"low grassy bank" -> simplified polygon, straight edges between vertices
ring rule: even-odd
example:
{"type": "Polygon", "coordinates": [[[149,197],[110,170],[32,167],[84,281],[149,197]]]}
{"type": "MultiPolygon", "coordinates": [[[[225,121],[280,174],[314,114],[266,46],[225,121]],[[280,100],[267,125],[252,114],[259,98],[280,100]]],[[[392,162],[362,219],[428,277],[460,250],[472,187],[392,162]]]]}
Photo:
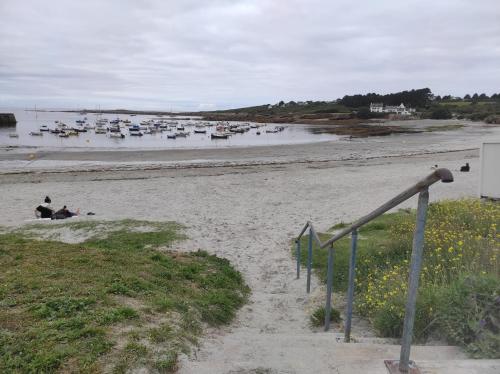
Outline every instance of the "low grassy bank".
{"type": "MultiPolygon", "coordinates": [[[[500,204],[475,200],[442,201],[430,205],[425,235],[424,257],[421,275],[415,327],[415,338],[421,342],[430,337],[446,339],[449,343],[462,345],[473,357],[500,358],[500,269],[499,265],[500,237],[498,227],[500,220],[500,204]]],[[[396,213],[386,214],[359,230],[356,281],[355,310],[370,319],[381,336],[400,337],[402,330],[408,273],[415,217],[415,211],[403,210],[396,213]]],[[[346,291],[347,284],[350,238],[344,238],[337,243],[334,270],[334,291],[346,291]]],[[[313,268],[324,282],[326,276],[327,252],[314,247],[313,268]]],[[[308,238],[304,238],[302,244],[302,260],[305,265],[308,238]]],[[[323,241],[329,235],[320,235],[323,241]]]]}
{"type": "MultiPolygon", "coordinates": [[[[88,238],[77,245],[51,240],[36,240],[29,235],[35,230],[43,230],[43,226],[32,227],[28,230],[0,234],[0,372],[83,372],[92,373],[106,371],[120,373],[136,368],[146,368],[154,373],[175,371],[178,353],[189,351],[190,344],[195,344],[205,325],[215,326],[228,323],[245,301],[249,291],[240,274],[225,260],[201,251],[192,253],[177,253],[170,248],[182,237],[179,225],[136,221],[118,223],[79,222],[75,228],[81,230],[109,225],[113,230],[88,238]],[[139,231],[130,231],[133,226],[143,228],[139,231]]],[[[69,227],[58,225],[49,225],[47,231],[69,227]]]]}

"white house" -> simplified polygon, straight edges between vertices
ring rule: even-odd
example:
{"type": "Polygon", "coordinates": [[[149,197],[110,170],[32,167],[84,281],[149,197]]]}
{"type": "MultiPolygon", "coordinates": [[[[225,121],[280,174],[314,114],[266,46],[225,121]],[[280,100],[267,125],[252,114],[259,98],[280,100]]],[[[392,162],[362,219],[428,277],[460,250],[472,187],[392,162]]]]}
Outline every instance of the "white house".
{"type": "Polygon", "coordinates": [[[371,103],[370,106],[370,112],[385,113],[395,113],[401,115],[410,115],[416,111],[414,108],[407,107],[402,103],[398,106],[385,106],[385,108],[383,103],[371,103]]]}
{"type": "Polygon", "coordinates": [[[374,112],[383,113],[384,111],[384,107],[383,103],[370,103],[370,112],[374,112]]]}

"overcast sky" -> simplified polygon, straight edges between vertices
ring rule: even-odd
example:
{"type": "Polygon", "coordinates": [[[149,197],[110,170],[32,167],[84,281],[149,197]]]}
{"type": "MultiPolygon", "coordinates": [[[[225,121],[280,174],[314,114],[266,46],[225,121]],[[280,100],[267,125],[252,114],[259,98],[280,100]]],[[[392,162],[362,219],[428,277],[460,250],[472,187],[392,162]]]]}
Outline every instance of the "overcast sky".
{"type": "Polygon", "coordinates": [[[374,92],[384,93],[407,89],[429,87],[437,94],[500,93],[500,0],[384,0],[370,1],[308,0],[240,0],[186,1],[176,0],[0,0],[0,106],[87,107],[181,110],[224,108],[298,100],[332,100],[347,94],[374,92]]]}

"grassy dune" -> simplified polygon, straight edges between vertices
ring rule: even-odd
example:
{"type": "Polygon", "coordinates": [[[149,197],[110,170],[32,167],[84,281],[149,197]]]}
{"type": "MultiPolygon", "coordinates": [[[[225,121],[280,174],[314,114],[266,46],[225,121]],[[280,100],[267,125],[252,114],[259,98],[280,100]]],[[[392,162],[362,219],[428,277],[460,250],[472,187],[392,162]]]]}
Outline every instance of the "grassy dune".
{"type": "Polygon", "coordinates": [[[127,221],[109,223],[81,222],[66,225],[32,226],[28,230],[0,234],[0,365],[0,372],[100,372],[104,370],[121,373],[130,369],[144,367],[155,372],[170,372],[175,370],[178,354],[189,350],[190,345],[195,344],[204,326],[217,326],[229,322],[246,299],[249,291],[240,274],[230,266],[229,262],[201,251],[192,253],[180,253],[169,249],[182,237],[179,225],[173,224],[127,221]],[[36,230],[53,231],[70,228],[100,233],[78,244],[69,244],[51,240],[37,240],[31,237],[36,230]],[[142,227],[142,231],[131,231],[130,227],[142,227]],[[111,227],[111,231],[97,230],[107,226],[111,227]]]}

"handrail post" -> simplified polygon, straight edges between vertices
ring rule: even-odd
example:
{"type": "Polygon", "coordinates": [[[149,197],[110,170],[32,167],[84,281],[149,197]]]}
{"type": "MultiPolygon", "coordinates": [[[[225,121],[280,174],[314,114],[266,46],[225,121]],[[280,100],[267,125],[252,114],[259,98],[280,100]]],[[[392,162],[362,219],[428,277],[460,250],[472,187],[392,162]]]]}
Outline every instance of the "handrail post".
{"type": "Polygon", "coordinates": [[[300,268],[301,256],[300,239],[297,239],[296,242],[296,258],[297,262],[296,269],[297,279],[301,278],[300,277],[300,268]]]}
{"type": "Polygon", "coordinates": [[[328,256],[327,279],[327,289],[325,309],[325,331],[328,331],[330,327],[331,309],[331,296],[332,292],[333,274],[334,249],[332,244],[329,249],[328,256]]]}
{"type": "Polygon", "coordinates": [[[312,233],[312,229],[310,228],[309,230],[308,247],[307,269],[307,283],[306,290],[307,288],[307,293],[310,293],[311,283],[311,277],[312,257],[312,244],[313,238],[312,233]]]}
{"type": "Polygon", "coordinates": [[[416,303],[420,273],[422,262],[424,239],[424,235],[429,197],[428,189],[426,188],[419,193],[418,203],[416,225],[414,233],[410,269],[409,277],[408,296],[406,306],[401,349],[399,366],[399,370],[405,373],[409,371],[411,342],[412,342],[416,303]]]}
{"type": "Polygon", "coordinates": [[[349,344],[351,337],[351,330],[353,307],[354,288],[355,274],[356,258],[357,242],[358,234],[356,229],[353,229],[351,236],[351,249],[349,265],[348,291],[347,294],[347,304],[346,317],[345,334],[344,341],[349,344]]]}

